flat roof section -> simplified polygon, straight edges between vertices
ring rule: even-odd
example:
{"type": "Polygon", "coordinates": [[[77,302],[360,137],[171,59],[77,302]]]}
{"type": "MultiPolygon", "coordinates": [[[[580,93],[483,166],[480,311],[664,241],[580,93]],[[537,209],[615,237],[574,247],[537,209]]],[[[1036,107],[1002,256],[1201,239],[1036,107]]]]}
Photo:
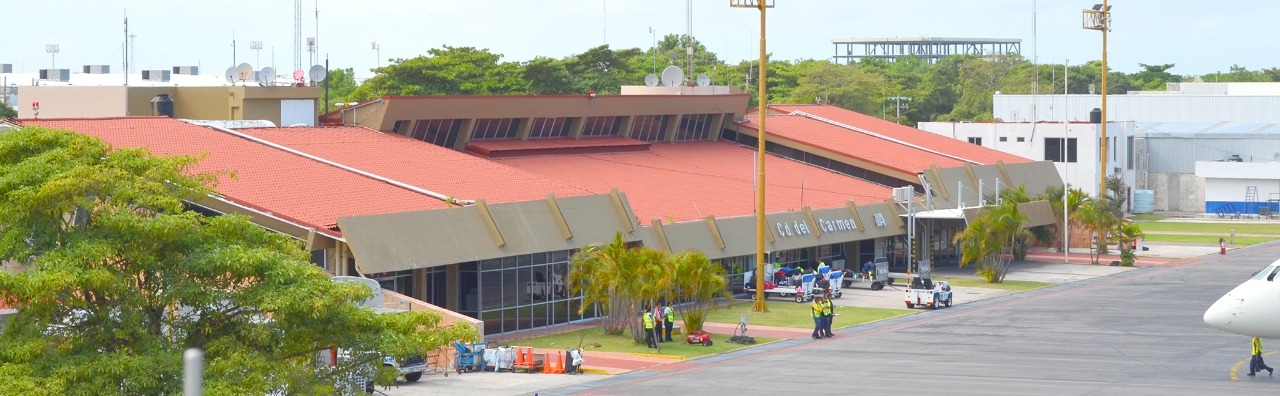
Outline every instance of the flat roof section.
{"type": "MultiPolygon", "coordinates": [[[[673,143],[653,143],[647,151],[613,153],[500,158],[493,161],[559,181],[602,195],[614,187],[625,192],[634,212],[642,225],[659,218],[666,223],[700,220],[712,214],[719,218],[754,214],[756,150],[727,142],[692,141],[673,143]]],[[[843,207],[852,199],[858,203],[881,202],[892,195],[889,188],[774,155],[766,155],[766,211],[770,213],[801,210],[805,206],[820,208],[843,207]]]]}
{"type": "MultiPolygon", "coordinates": [[[[482,158],[392,133],[385,133],[358,126],[330,127],[246,128],[241,132],[358,169],[462,200],[484,199],[491,203],[539,200],[551,192],[559,198],[594,194],[561,181],[543,177],[482,158]]],[[[354,212],[341,217],[360,215],[354,212]]]]}
{"type": "Polygon", "coordinates": [[[121,117],[117,118],[16,120],[19,125],[45,127],[69,130],[97,137],[114,147],[146,147],[155,155],[171,156],[208,154],[207,158],[199,162],[193,172],[233,171],[235,178],[221,177],[215,191],[228,199],[310,227],[323,234],[340,237],[340,232],[330,229],[341,217],[447,208],[449,204],[437,199],[224,132],[164,117],[121,117]]]}

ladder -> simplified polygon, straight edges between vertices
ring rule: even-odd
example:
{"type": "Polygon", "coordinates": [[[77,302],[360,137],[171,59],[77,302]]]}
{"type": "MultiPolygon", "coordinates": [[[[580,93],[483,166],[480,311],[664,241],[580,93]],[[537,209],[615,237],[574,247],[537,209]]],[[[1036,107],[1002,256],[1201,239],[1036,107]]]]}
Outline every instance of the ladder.
{"type": "Polygon", "coordinates": [[[1257,186],[1246,186],[1246,196],[1245,194],[1244,213],[1247,215],[1257,215],[1258,213],[1257,207],[1258,195],[1258,190],[1257,186]]]}

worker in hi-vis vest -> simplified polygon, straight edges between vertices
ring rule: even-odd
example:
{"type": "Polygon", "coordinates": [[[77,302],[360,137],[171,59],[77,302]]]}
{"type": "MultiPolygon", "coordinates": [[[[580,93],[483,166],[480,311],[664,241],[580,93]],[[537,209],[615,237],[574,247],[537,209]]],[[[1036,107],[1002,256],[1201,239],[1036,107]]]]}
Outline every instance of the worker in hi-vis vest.
{"type": "Polygon", "coordinates": [[[645,337],[648,347],[653,348],[658,348],[655,338],[655,320],[652,309],[646,305],[643,310],[643,325],[645,333],[645,337]]]}

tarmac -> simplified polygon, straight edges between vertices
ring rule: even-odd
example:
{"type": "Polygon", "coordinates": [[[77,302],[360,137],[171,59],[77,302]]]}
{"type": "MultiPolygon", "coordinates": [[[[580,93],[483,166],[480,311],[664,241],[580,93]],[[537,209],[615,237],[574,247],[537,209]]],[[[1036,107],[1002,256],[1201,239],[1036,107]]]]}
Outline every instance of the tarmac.
{"type": "MultiPolygon", "coordinates": [[[[472,373],[447,375],[429,374],[417,383],[402,384],[398,387],[379,390],[387,395],[460,395],[475,396],[498,395],[536,395],[538,391],[605,379],[611,376],[636,371],[667,371],[680,368],[683,359],[679,357],[606,352],[584,351],[584,375],[570,375],[493,373],[472,373]]],[[[1098,257],[1095,265],[1088,249],[1072,249],[1068,254],[1042,249],[1034,249],[1028,253],[1026,260],[1012,262],[1005,279],[1042,282],[1054,284],[1069,283],[1109,276],[1140,268],[1167,265],[1181,259],[1216,254],[1219,248],[1214,245],[1153,244],[1146,245],[1147,250],[1138,251],[1134,267],[1110,266],[1110,262],[1120,260],[1115,253],[1098,257]]],[[[833,300],[839,307],[905,308],[901,293],[891,288],[871,292],[866,283],[854,283],[854,287],[844,288],[842,298],[833,300]]],[[[1018,292],[997,289],[953,286],[956,306],[1010,295],[1018,292]]],[[[751,325],[748,331],[750,336],[777,338],[785,340],[807,339],[811,329],[751,325]]],[[[501,344],[508,340],[594,327],[593,323],[570,325],[517,334],[489,337],[490,345],[501,344]]],[[[943,277],[977,277],[973,267],[957,268],[936,268],[933,275],[943,277]]],[[[711,333],[732,334],[737,324],[708,322],[703,327],[711,333]]],[[[543,350],[535,349],[533,353],[563,353],[559,350],[543,350]]],[[[917,314],[930,311],[921,309],[917,314]]]]}

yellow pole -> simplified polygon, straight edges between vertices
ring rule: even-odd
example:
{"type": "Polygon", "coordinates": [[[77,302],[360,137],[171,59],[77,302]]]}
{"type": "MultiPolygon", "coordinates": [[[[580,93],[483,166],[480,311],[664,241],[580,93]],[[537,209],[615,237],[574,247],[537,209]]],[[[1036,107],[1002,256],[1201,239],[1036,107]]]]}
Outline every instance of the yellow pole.
{"type": "Polygon", "coordinates": [[[1102,53],[1101,66],[1102,70],[1101,87],[1101,147],[1100,151],[1101,163],[1101,168],[1099,173],[1101,176],[1098,198],[1105,201],[1107,197],[1106,181],[1108,172],[1107,163],[1108,148],[1107,131],[1107,77],[1108,73],[1107,64],[1107,35],[1110,25],[1110,13],[1107,4],[1107,0],[1103,0],[1102,14],[1103,18],[1102,29],[1102,53]]]}
{"type": "Polygon", "coordinates": [[[757,245],[756,258],[756,298],[753,307],[753,312],[769,312],[764,297],[764,270],[765,266],[764,235],[766,229],[765,212],[765,168],[766,132],[765,123],[767,110],[766,105],[766,30],[766,0],[759,0],[757,5],[760,13],[760,23],[759,86],[758,124],[757,175],[757,191],[756,204],[757,230],[756,241],[757,245]]]}

